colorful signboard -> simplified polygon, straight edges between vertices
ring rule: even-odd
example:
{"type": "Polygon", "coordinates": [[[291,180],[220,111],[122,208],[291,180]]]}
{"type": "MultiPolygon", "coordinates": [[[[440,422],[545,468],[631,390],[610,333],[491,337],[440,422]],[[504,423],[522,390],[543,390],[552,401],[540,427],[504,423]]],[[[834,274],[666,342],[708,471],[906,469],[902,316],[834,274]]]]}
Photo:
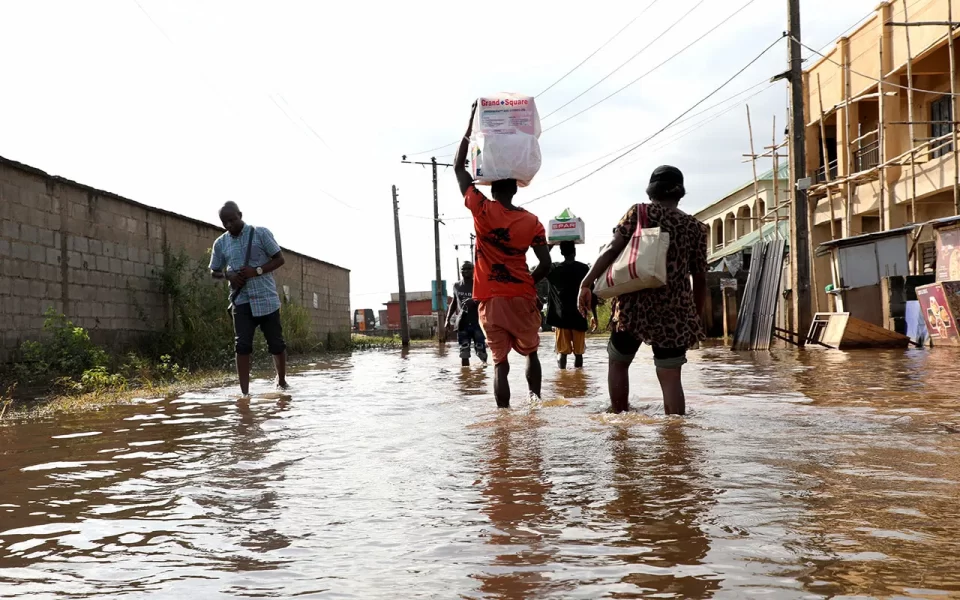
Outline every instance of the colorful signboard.
{"type": "Polygon", "coordinates": [[[960,280],[960,227],[956,227],[951,229],[941,229],[937,231],[937,266],[936,281],[940,282],[960,280]]]}
{"type": "MultiPolygon", "coordinates": [[[[930,337],[934,344],[955,345],[960,345],[960,336],[957,332],[957,326],[944,287],[940,282],[916,288],[917,297],[920,304],[920,313],[924,316],[930,337]]],[[[955,295],[960,289],[951,289],[954,303],[959,302],[955,295]]]]}

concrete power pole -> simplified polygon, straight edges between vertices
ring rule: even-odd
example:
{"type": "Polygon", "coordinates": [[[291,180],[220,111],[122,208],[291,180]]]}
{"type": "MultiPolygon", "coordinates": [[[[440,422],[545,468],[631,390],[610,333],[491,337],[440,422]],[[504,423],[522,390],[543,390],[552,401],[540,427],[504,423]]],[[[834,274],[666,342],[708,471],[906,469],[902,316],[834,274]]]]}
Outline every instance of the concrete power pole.
{"type": "MultiPolygon", "coordinates": [[[[799,339],[801,346],[805,343],[812,318],[810,246],[807,193],[793,180],[793,194],[791,226],[791,285],[793,297],[793,311],[799,339]]],[[[790,126],[790,155],[793,162],[795,179],[802,179],[806,174],[804,106],[801,47],[800,0],[788,0],[789,72],[791,121],[790,126]]]]}
{"type": "Polygon", "coordinates": [[[402,252],[399,220],[398,197],[396,185],[392,186],[393,208],[398,275],[399,295],[400,322],[401,340],[403,348],[409,347],[410,342],[406,296],[402,252]]]}

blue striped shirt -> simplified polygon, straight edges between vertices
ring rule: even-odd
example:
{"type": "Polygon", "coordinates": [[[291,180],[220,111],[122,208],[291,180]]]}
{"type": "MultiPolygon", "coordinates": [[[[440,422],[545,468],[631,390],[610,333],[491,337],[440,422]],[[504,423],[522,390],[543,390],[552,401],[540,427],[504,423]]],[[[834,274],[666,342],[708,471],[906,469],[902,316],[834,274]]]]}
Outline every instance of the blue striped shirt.
{"type": "MultiPolygon", "coordinates": [[[[281,250],[273,235],[267,228],[261,227],[254,228],[246,223],[239,237],[234,237],[227,231],[214,242],[211,254],[210,267],[211,271],[220,271],[227,267],[232,272],[239,272],[244,265],[248,243],[251,233],[254,237],[251,249],[249,266],[256,268],[264,265],[281,250]]],[[[280,302],[273,273],[264,274],[247,280],[235,301],[235,305],[250,304],[252,314],[256,317],[267,315],[279,310],[280,302]]]]}

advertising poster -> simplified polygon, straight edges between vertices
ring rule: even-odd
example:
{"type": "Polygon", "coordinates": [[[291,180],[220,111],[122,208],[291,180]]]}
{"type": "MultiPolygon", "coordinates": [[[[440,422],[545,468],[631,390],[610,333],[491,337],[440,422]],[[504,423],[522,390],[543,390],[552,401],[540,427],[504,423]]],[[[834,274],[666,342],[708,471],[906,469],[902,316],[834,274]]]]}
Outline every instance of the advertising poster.
{"type": "Polygon", "coordinates": [[[951,229],[944,229],[938,230],[937,241],[937,266],[936,281],[940,282],[945,281],[960,281],[960,228],[955,228],[951,229]]]}
{"type": "Polygon", "coordinates": [[[926,320],[927,328],[931,339],[936,343],[955,345],[960,344],[960,338],[957,333],[956,325],[949,309],[942,284],[937,283],[919,287],[916,291],[921,313],[926,320]]]}

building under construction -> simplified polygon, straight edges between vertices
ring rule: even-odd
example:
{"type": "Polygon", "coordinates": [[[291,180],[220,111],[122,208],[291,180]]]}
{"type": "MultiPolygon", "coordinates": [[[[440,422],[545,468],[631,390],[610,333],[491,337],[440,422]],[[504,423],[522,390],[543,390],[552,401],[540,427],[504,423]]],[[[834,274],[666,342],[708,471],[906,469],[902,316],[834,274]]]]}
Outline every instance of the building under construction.
{"type": "Polygon", "coordinates": [[[835,240],[903,237],[906,256],[878,265],[878,277],[934,274],[936,258],[935,227],[923,225],[960,213],[960,194],[956,129],[957,76],[956,21],[960,15],[960,0],[896,0],[881,3],[874,15],[849,35],[838,40],[832,50],[814,54],[815,61],[804,73],[806,175],[810,178],[809,198],[811,250],[816,252],[812,272],[814,307],[818,312],[833,309],[839,296],[830,297],[831,286],[837,295],[847,289],[834,249],[863,246],[857,242],[836,245],[835,240]]]}

